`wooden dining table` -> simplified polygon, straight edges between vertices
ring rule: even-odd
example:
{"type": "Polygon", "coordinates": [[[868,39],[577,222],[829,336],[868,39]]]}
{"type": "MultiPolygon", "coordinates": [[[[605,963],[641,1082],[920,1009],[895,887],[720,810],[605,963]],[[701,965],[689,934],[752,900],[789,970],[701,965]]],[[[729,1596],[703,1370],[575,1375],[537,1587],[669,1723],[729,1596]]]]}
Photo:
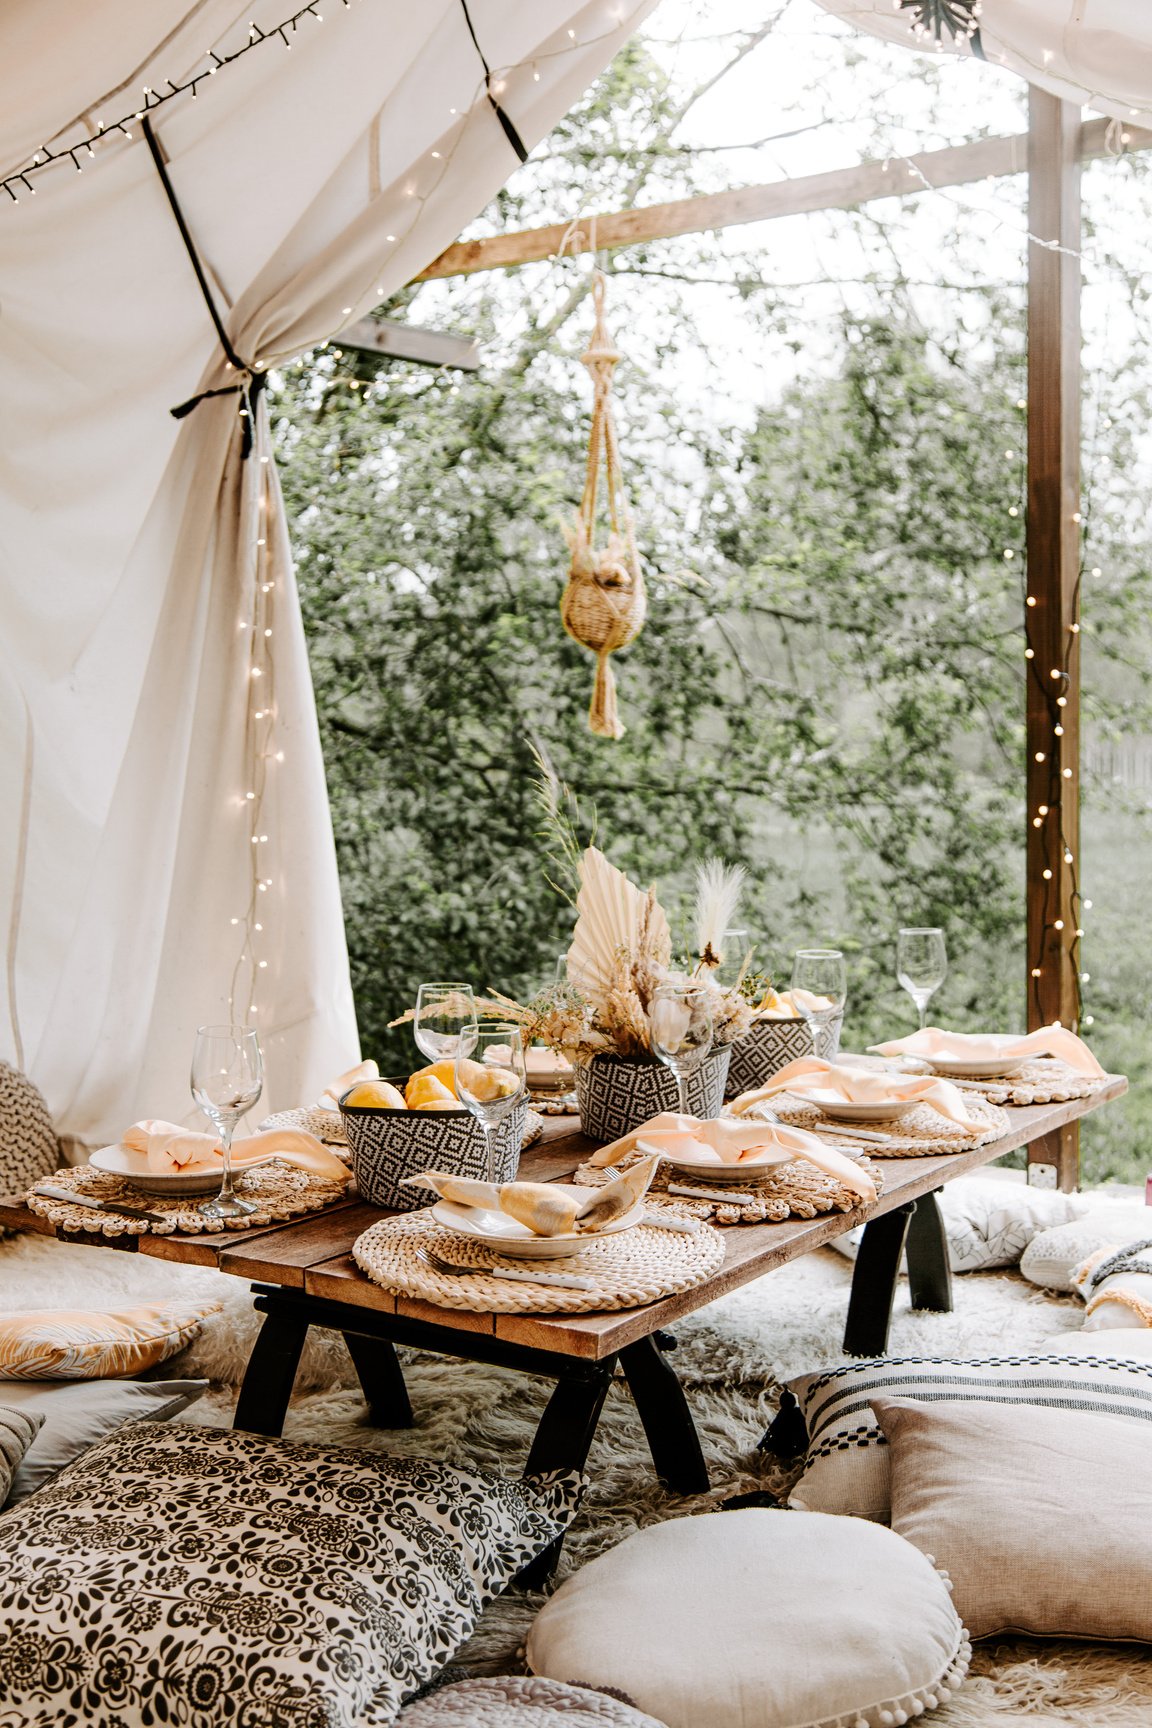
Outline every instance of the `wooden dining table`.
{"type": "MultiPolygon", "coordinates": [[[[724,1261],[704,1282],[640,1307],[617,1311],[569,1314],[491,1313],[445,1308],[382,1288],[368,1278],[351,1255],[360,1233],[390,1213],[349,1197],[318,1213],[267,1227],[202,1234],[94,1234],[65,1232],[28,1208],[21,1195],[0,1200],[0,1227],[141,1253],[157,1259],[210,1267],[249,1281],[263,1321],[243,1379],[234,1419],[236,1427],[271,1436],[281,1432],[308,1329],[315,1324],[343,1333],[375,1425],[406,1427],[413,1419],[397,1345],[541,1375],[555,1382],[525,1463],[525,1473],[584,1468],[611,1379],[619,1366],[636,1403],[657,1474],[672,1490],[687,1495],[708,1489],[708,1475],[687,1399],[671,1362],[676,1321],[863,1223],[846,1315],[844,1346],[847,1355],[883,1355],[901,1262],[906,1255],[911,1307],[946,1312],[953,1305],[947,1247],[936,1195],[945,1183],[1040,1140],[1121,1095],[1128,1087],[1123,1076],[1110,1076],[1088,1098],[1009,1109],[1007,1133],[985,1145],[950,1154],[879,1159],[884,1189],[874,1204],[815,1217],[723,1227],[724,1261]]],[[[547,1117],[543,1139],[522,1154],[519,1177],[536,1181],[566,1181],[597,1144],[578,1131],[570,1117],[547,1117]]]]}

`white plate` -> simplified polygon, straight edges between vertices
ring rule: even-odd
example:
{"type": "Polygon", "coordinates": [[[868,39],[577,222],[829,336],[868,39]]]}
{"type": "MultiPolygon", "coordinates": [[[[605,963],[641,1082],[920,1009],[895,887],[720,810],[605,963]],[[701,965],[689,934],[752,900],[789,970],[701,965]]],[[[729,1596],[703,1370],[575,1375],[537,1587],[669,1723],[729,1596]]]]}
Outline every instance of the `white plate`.
{"type": "Polygon", "coordinates": [[[854,1102],[840,1098],[825,1098],[811,1095],[810,1100],[832,1121],[850,1123],[881,1123],[899,1120],[916,1107],[915,1102],[903,1100],[884,1100],[862,1103],[854,1102]]]}
{"type": "Polygon", "coordinates": [[[930,1059],[930,1066],[934,1072],[945,1078],[983,1080],[1008,1077],[1017,1073],[1029,1058],[1021,1056],[1014,1058],[1005,1057],[993,1060],[975,1061],[969,1059],[937,1058],[930,1059]]]}
{"type": "Polygon", "coordinates": [[[754,1156],[746,1157],[735,1163],[726,1163],[706,1156],[674,1155],[664,1152],[663,1157],[672,1168],[702,1179],[706,1177],[708,1184],[743,1183],[774,1168],[795,1161],[796,1154],[780,1148],[765,1148],[754,1156]]]}
{"type": "MultiPolygon", "coordinates": [[[[466,1207],[441,1199],[429,1209],[432,1219],[445,1227],[483,1242],[508,1257],[531,1259],[562,1259],[574,1255],[599,1237],[634,1227],[642,1220],[647,1200],[640,1202],[627,1213],[601,1230],[590,1233],[568,1232],[553,1236],[537,1236],[526,1226],[500,1210],[466,1207]]],[[[568,1184],[554,1184],[559,1192],[588,1193],[586,1188],[568,1184]]]]}
{"type": "Polygon", "coordinates": [[[91,1167],[123,1178],[144,1193],[170,1197],[201,1195],[217,1192],[221,1186],[222,1173],[220,1168],[184,1172],[158,1173],[149,1169],[146,1155],[120,1144],[106,1147],[91,1154],[89,1161],[91,1167]]]}

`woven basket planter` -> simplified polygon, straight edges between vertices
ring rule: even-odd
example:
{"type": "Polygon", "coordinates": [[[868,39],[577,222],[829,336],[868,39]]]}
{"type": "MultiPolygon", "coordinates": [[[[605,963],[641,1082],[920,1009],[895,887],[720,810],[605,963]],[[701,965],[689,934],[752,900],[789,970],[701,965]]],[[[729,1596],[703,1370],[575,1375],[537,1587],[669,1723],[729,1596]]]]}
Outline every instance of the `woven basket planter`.
{"type": "MultiPolygon", "coordinates": [[[[776,1019],[765,1017],[755,1021],[748,1033],[731,1045],[731,1057],[724,1097],[727,1102],[743,1093],[763,1085],[791,1061],[812,1056],[814,1052],[812,1030],[804,1019],[776,1019]]],[[[838,1052],[843,1019],[842,1011],[831,1020],[823,1042],[831,1058],[838,1052]]]]}
{"type": "MultiPolygon", "coordinates": [[[[620,1138],[661,1112],[680,1110],[678,1086],[673,1073],[657,1060],[642,1062],[602,1054],[575,1068],[576,1088],[582,1131],[591,1138],[606,1142],[620,1138]]],[[[703,1119],[718,1117],[722,1107],[731,1046],[715,1048],[686,1084],[688,1112],[703,1119]]]]}
{"type": "MultiPolygon", "coordinates": [[[[428,1169],[484,1180],[489,1179],[483,1130],[468,1110],[429,1111],[347,1107],[341,1102],[341,1113],[351,1152],[351,1168],[361,1197],[371,1203],[405,1212],[428,1205],[432,1196],[424,1189],[400,1186],[404,1179],[428,1169]]],[[[513,1180],[518,1167],[529,1105],[525,1096],[515,1104],[494,1132],[495,1180],[501,1183],[513,1180]]]]}

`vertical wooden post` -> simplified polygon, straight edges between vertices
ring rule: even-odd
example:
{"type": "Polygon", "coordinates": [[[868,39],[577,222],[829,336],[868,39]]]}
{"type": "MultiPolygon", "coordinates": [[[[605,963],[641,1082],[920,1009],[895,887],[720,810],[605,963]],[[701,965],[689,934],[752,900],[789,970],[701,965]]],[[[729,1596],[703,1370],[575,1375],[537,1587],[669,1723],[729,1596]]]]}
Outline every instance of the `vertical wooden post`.
{"type": "MultiPolygon", "coordinates": [[[[1079,724],[1080,275],[1080,109],[1033,86],[1030,91],[1028,166],[1028,271],[1027,608],[1027,773],[1027,982],[1029,1030],[1056,1020],[1075,1029],[1078,1017],[1079,724]]],[[[1037,1141],[1029,1151],[1029,1164],[1054,1166],[1060,1187],[1075,1188],[1079,1178],[1079,1136],[1076,1124],[1037,1141]]]]}

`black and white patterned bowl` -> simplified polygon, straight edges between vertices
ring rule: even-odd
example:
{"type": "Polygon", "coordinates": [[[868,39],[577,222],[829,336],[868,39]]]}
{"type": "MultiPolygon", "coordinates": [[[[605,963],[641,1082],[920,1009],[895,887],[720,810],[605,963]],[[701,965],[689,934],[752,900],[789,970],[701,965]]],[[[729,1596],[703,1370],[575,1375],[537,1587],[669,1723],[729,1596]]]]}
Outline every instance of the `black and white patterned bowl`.
{"type": "MultiPolygon", "coordinates": [[[[405,1178],[429,1169],[485,1180],[488,1176],[484,1133],[467,1109],[439,1111],[402,1110],[373,1107],[347,1107],[341,1099],[341,1113],[351,1152],[352,1172],[361,1197],[371,1203],[404,1212],[428,1205],[434,1196],[422,1189],[400,1186],[405,1178]]],[[[519,1163],[528,1112],[527,1096],[518,1100],[494,1131],[495,1181],[502,1183],[514,1180],[519,1163]]]]}
{"type": "MultiPolygon", "coordinates": [[[[754,1022],[750,1031],[731,1045],[731,1058],[725,1090],[725,1101],[730,1101],[742,1093],[762,1086],[792,1060],[813,1056],[814,1050],[812,1031],[806,1020],[793,1018],[784,1019],[762,1018],[754,1022]]],[[[824,1045],[831,1059],[838,1053],[843,1019],[842,1011],[834,1017],[825,1033],[824,1045]]]]}
{"type": "MultiPolygon", "coordinates": [[[[678,1086],[672,1072],[656,1059],[644,1062],[607,1055],[599,1055],[575,1068],[576,1088],[582,1131],[590,1137],[606,1142],[622,1137],[657,1114],[680,1109],[678,1086]]],[[[716,1047],[689,1080],[686,1089],[689,1113],[704,1119],[718,1117],[722,1107],[731,1046],[716,1047]]]]}

